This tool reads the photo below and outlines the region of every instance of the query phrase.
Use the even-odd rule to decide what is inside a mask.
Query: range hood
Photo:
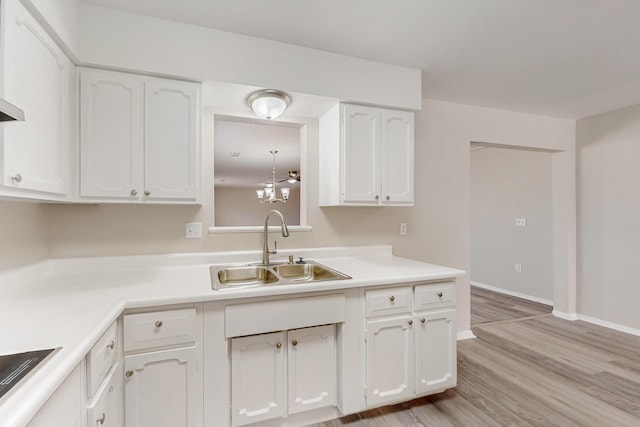
[[[0,122],[5,121],[24,121],[25,119],[24,111],[23,110],[8,102],[1,98],[0,99]]]

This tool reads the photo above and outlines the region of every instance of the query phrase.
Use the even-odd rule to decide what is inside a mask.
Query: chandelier
[[[256,190],[257,196],[261,204],[266,202],[271,203],[281,202],[286,204],[290,194],[290,189],[286,187],[280,188],[281,198],[277,198],[277,190],[275,156],[278,152],[277,150],[269,150],[273,157],[273,164],[271,182],[266,182],[263,189]],[[290,170],[288,182],[291,182],[292,171]],[[294,183],[296,177],[294,177]]]

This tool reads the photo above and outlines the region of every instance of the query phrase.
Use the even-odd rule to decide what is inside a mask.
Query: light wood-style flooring
[[[579,321],[565,321],[552,316],[550,307],[472,287],[471,301],[472,329],[478,338],[458,342],[458,386],[440,394],[397,405],[377,409],[314,425],[316,427],[379,427],[412,426],[416,427],[447,426],[481,427],[488,426],[526,426],[597,427],[640,426],[640,337],[630,335]]]

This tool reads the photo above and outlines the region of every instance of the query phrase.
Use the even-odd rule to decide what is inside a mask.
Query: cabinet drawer
[[[119,419],[118,396],[120,392],[121,368],[117,367],[110,374],[98,391],[94,400],[87,406],[87,426],[92,427],[94,426],[115,427],[122,425],[122,421]]]
[[[370,290],[366,292],[366,317],[373,317],[385,315],[407,313],[411,311],[412,301],[412,287],[399,287],[394,288]]]
[[[116,323],[114,322],[100,338],[92,348],[87,355],[87,393],[89,398],[94,396],[100,385],[117,359],[118,350],[117,345],[117,332]]]
[[[124,315],[124,351],[130,351],[165,346],[193,343],[196,339],[197,330],[196,319],[196,311],[195,308],[172,310],[147,313]]]
[[[445,283],[441,283],[415,286],[415,310],[418,311],[442,307],[452,305],[454,300],[454,286],[453,282],[449,282]]]

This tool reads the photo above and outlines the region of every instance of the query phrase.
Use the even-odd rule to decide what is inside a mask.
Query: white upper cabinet
[[[345,104],[339,104],[320,118],[320,146],[319,150],[320,174],[320,206],[360,206],[413,205],[414,126],[414,113],[379,108]]]
[[[89,69],[82,69],[79,74],[81,91],[80,102],[80,150],[81,154],[80,191],[81,199],[121,202],[198,203],[200,196],[200,84],[139,76],[123,73]]]
[[[18,193],[12,193],[45,200],[64,200],[71,191],[73,143],[75,137],[73,114],[75,107],[75,66],[18,0],[10,0],[1,2],[2,51],[2,79],[3,97],[25,111],[25,121],[7,123],[0,127],[2,170],[1,184]]]

